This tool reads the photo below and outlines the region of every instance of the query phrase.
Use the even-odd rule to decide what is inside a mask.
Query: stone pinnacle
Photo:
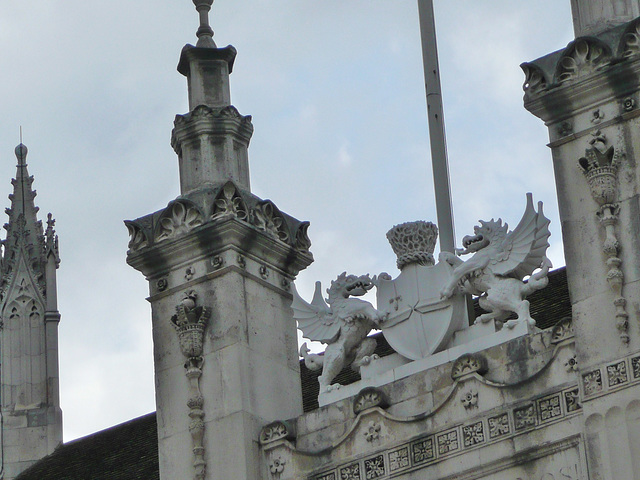
[[[20,143],[15,149],[15,154],[18,160],[18,165],[22,166],[27,164],[26,163],[26,159],[28,151],[27,147],[24,144]]]
[[[192,0],[200,16],[200,25],[196,33],[198,38],[197,47],[206,48],[217,48],[213,38],[214,33],[209,23],[209,12],[214,0]]]

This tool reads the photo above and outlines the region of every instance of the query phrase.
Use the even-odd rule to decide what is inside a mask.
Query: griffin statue
[[[315,293],[311,305],[302,299],[294,288],[292,308],[299,327],[305,338],[327,344],[324,355],[310,354],[305,342],[300,349],[300,354],[305,360],[305,365],[312,370],[323,369],[319,380],[321,393],[332,389],[331,382],[347,363],[358,372],[360,366],[369,362],[376,347],[376,340],[366,337],[372,329],[378,328],[385,318],[370,303],[354,297],[365,295],[374,285],[374,281],[367,275],[360,276],[348,275],[344,272],[331,282],[331,287],[327,289],[328,297],[326,303],[322,295],[320,282],[316,282]]]
[[[475,322],[487,322],[494,319],[500,327],[512,311],[516,313],[517,319],[507,321],[505,326],[512,329],[519,321],[525,321],[534,326],[535,322],[531,317],[526,297],[535,291],[545,287],[548,283],[547,276],[551,263],[546,254],[550,232],[548,228],[550,221],[542,213],[542,202],[538,202],[538,212],[534,210],[532,194],[527,193],[527,205],[522,219],[514,231],[508,232],[508,224],[502,224],[502,220],[480,221],[480,226],[474,227],[475,235],[463,237],[463,250],[456,251],[456,255],[475,254],[466,262],[449,252],[441,252],[439,259],[454,267],[452,278],[441,291],[441,298],[450,298],[458,288],[473,295],[479,295],[479,305],[489,312],[479,316]],[[527,282],[522,281],[526,276],[530,276]],[[532,273],[539,268],[537,273]]]

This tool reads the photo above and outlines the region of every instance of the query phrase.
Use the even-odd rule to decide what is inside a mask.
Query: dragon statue
[[[452,278],[441,291],[441,298],[450,298],[457,289],[473,295],[479,295],[479,304],[487,313],[481,315],[476,319],[476,323],[489,321],[494,319],[499,327],[513,311],[518,317],[506,322],[505,326],[512,329],[519,321],[525,321],[534,326],[536,322],[531,317],[526,297],[535,291],[545,287],[548,283],[548,273],[551,263],[546,254],[550,232],[548,228],[550,221],[542,213],[542,202],[538,202],[538,212],[534,209],[532,195],[527,193],[527,205],[522,219],[514,231],[508,232],[508,224],[502,224],[502,220],[480,221],[480,226],[474,227],[475,235],[463,237],[463,250],[457,250],[455,255],[449,252],[441,252],[439,259],[448,263],[454,268]],[[457,256],[471,253],[475,254],[469,260],[463,261]],[[530,276],[527,282],[522,281],[526,276]],[[539,268],[537,273],[532,273]]]
[[[338,276],[327,290],[328,298],[326,303],[322,295],[320,282],[316,282],[315,293],[311,305],[302,299],[294,288],[292,307],[299,328],[307,339],[327,344],[324,355],[310,354],[306,343],[301,346],[300,353],[308,369],[322,371],[319,381],[321,392],[328,391],[334,388],[331,383],[344,366],[350,363],[355,371],[359,371],[360,367],[370,361],[376,346],[376,339],[366,338],[370,331],[380,325],[386,319],[370,303],[354,297],[365,295],[374,285],[374,281],[367,275],[360,276],[348,275],[344,272]]]

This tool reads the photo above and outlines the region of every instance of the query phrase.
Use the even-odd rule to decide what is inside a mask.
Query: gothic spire
[[[26,264],[30,266],[36,282],[45,290],[45,270],[46,258],[45,249],[50,243],[57,261],[57,240],[52,228],[47,237],[51,237],[51,242],[46,242],[42,224],[37,217],[39,209],[34,202],[37,193],[32,188],[34,177],[29,175],[27,167],[27,147],[21,143],[16,147],[15,152],[18,161],[16,177],[11,180],[13,187],[13,193],[8,196],[12,207],[5,209],[10,221],[3,226],[7,232],[6,239],[3,243],[4,249],[2,267],[2,285],[6,284],[16,261],[22,251],[26,258]]]

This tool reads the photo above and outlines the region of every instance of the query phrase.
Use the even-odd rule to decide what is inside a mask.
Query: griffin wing
[[[321,290],[321,282],[316,282],[313,300],[310,304],[300,297],[294,285],[293,290],[293,298],[292,307],[294,314],[294,318],[298,324],[298,328],[303,332],[303,337],[313,341],[319,341],[326,344],[333,343],[337,338],[340,332],[340,324],[333,315],[330,308],[323,298]]]
[[[520,222],[512,232],[508,233],[502,245],[501,252],[490,267],[494,274],[522,279],[541,266],[542,261],[546,256],[546,251],[549,246],[548,239],[551,234],[548,228],[550,220],[543,215],[542,202],[538,202],[538,211],[534,210],[532,194],[527,192],[527,205],[523,216]]]

